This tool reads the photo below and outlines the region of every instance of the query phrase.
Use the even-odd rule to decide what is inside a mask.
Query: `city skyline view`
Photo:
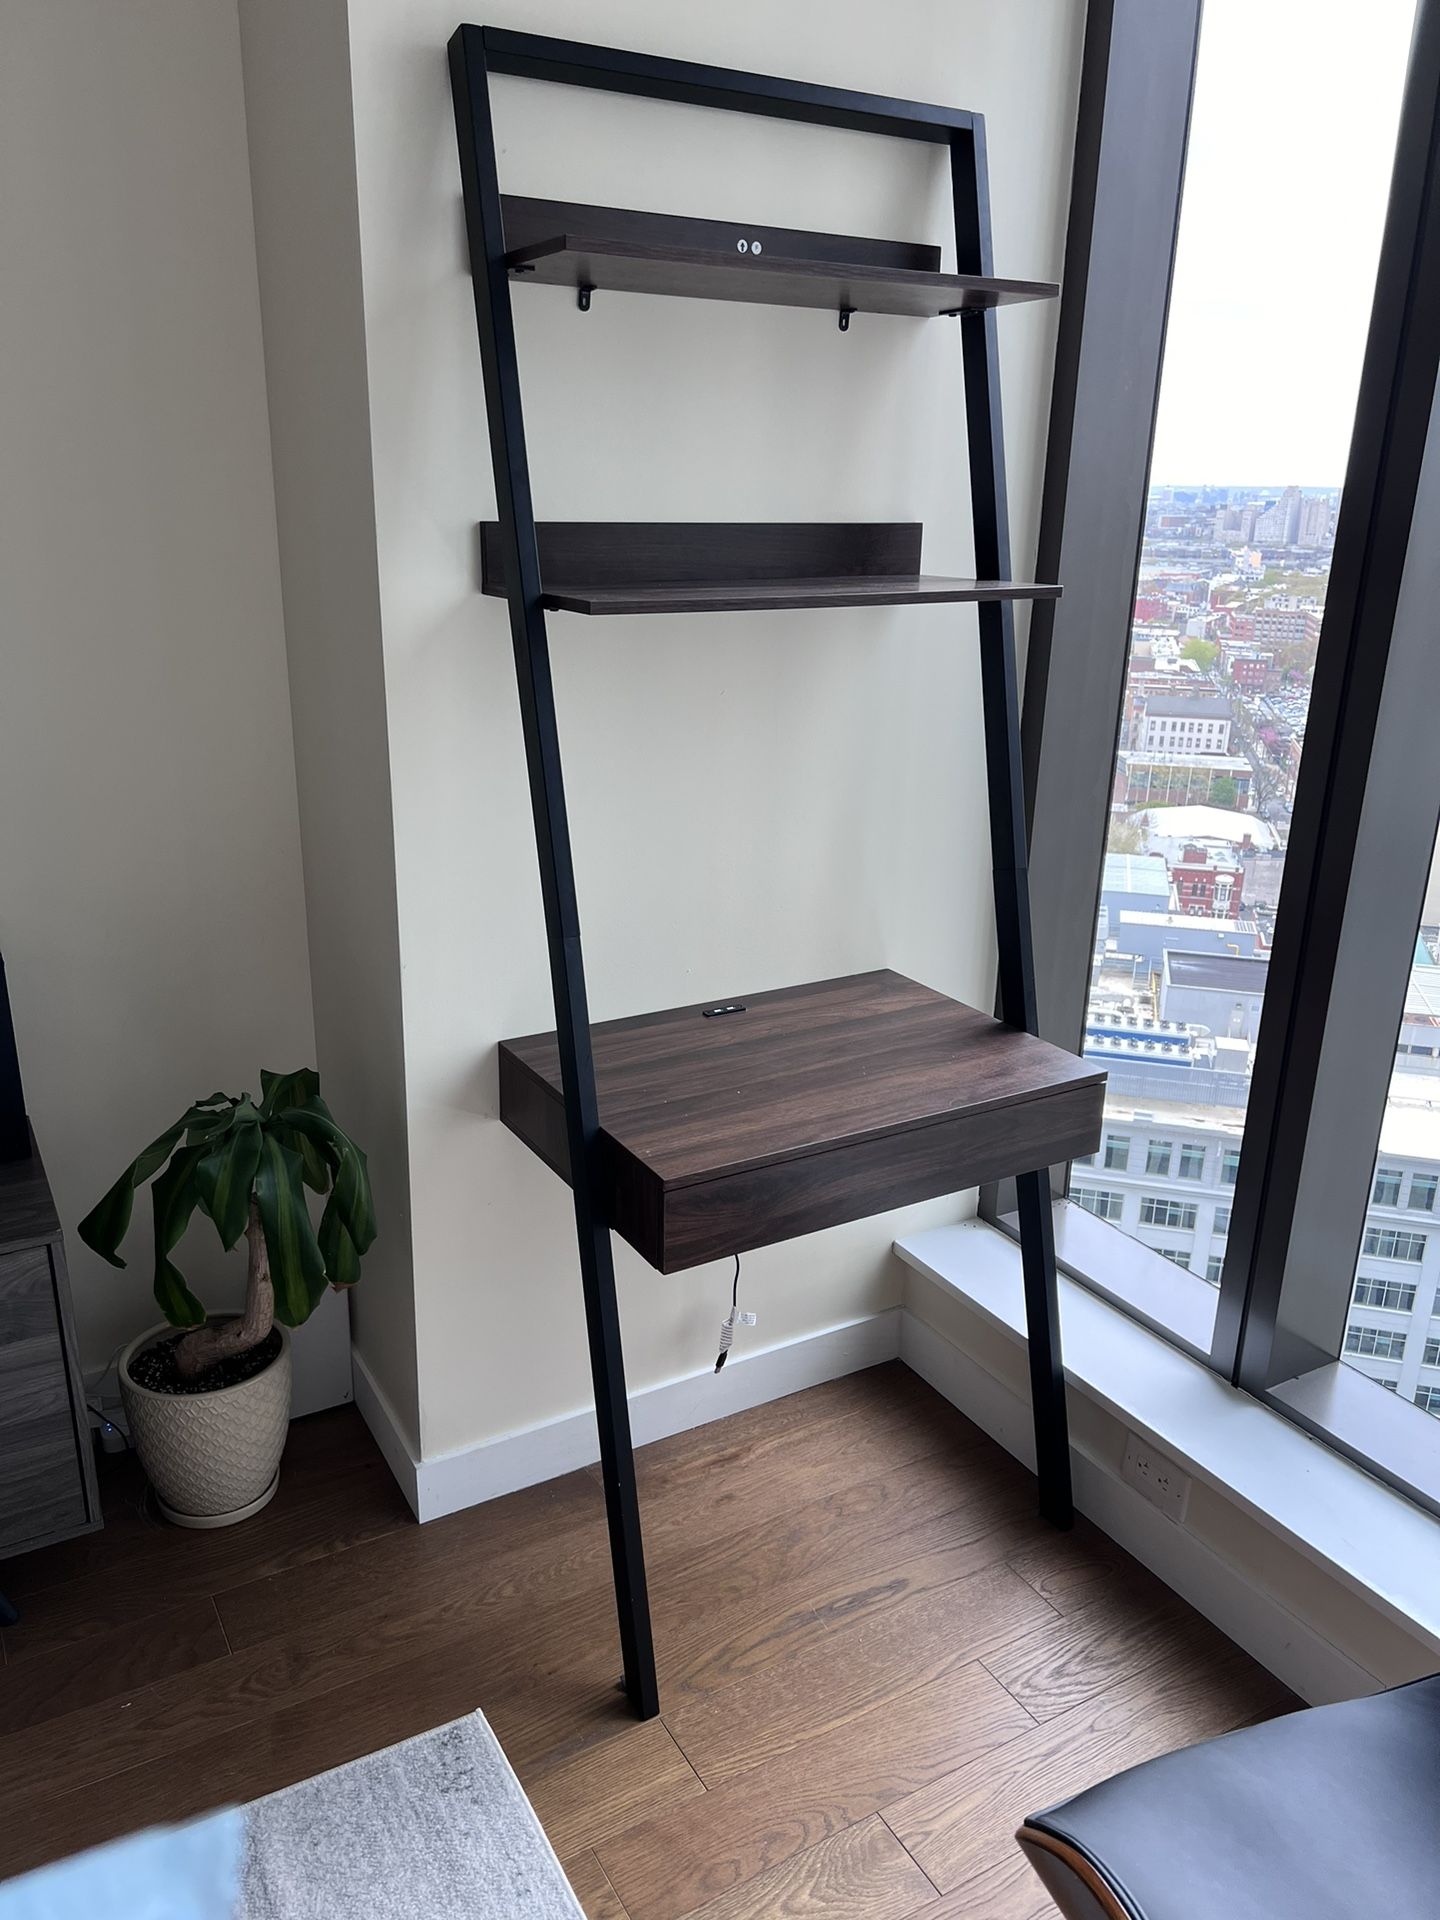
[[[1369,294],[1319,299],[1310,265],[1316,243],[1343,236],[1348,289],[1369,289],[1379,257],[1414,0],[1377,0],[1360,12],[1343,0],[1208,0],[1203,15],[1151,467],[1093,952],[1084,1052],[1107,1066],[1106,1132],[1099,1152],[1073,1170],[1071,1199],[1219,1293],[1247,1110],[1370,309]],[[1440,890],[1433,870],[1415,946],[1348,1313],[1333,1335],[1344,1359],[1382,1387],[1435,1414],[1440,1405]],[[1144,1307],[1208,1346],[1206,1288],[1168,1280],[1156,1269]],[[1364,131],[1346,142],[1346,164],[1315,177],[1306,157],[1328,154],[1337,126]]]
[[[1136,589],[1083,1050],[1107,1066],[1106,1130],[1100,1152],[1075,1166],[1070,1196],[1080,1207],[1139,1239],[1172,1265],[1217,1289],[1222,1273],[1320,631],[1341,488],[1208,483],[1151,484]],[[1424,1410],[1440,1413],[1440,924],[1420,925],[1342,1348],[1347,1363]],[[1193,1315],[1156,1277],[1153,1310]]]

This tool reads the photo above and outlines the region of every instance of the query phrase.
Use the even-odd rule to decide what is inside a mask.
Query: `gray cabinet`
[[[93,1454],[77,1352],[61,1230],[38,1151],[27,1160],[0,1164],[0,1556],[9,1556],[101,1525]]]

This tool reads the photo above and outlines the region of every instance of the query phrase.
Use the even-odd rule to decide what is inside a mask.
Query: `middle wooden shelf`
[[[591,1029],[600,1117],[602,1189],[609,1223],[658,1270],[668,1273],[977,1184],[1052,1165],[1095,1150],[1099,1143],[1105,1075],[1091,1063],[887,969],[598,1024]],[[553,1169],[570,1180],[557,1036],[548,1032],[499,1044],[500,1119]]]
[[[922,526],[918,523],[541,522],[536,527],[543,605],[548,609],[594,615],[790,610],[1059,598],[1059,585],[977,580],[920,573]],[[507,595],[507,574],[499,523],[480,524],[481,591],[496,598]]]

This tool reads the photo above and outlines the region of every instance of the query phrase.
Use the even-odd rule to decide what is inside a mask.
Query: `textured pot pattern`
[[[130,1377],[129,1360],[170,1328],[158,1327],[143,1333],[126,1348],[119,1362],[119,1385],[131,1435],[144,1471],[163,1503],[180,1514],[217,1517],[247,1507],[260,1498],[275,1478],[287,1435],[291,1398],[291,1342],[288,1330],[281,1327],[282,1351],[267,1369],[251,1379],[206,1395],[164,1395],[139,1385]]]

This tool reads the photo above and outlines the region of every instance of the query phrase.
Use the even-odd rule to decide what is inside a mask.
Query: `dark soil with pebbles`
[[[185,1333],[179,1332],[162,1339],[135,1356],[129,1363],[129,1375],[139,1385],[154,1392],[171,1395],[192,1395],[212,1392],[240,1384],[264,1371],[280,1353],[282,1341],[279,1329],[272,1326],[270,1333],[253,1348],[219,1362],[190,1378],[181,1377],[174,1352]]]

